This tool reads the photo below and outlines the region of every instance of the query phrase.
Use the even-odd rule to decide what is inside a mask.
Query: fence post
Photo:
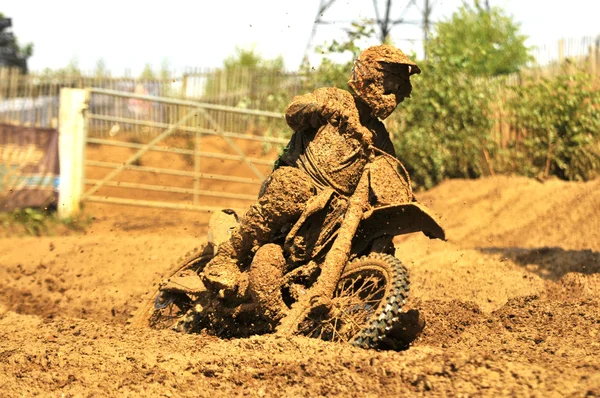
[[[564,39],[560,39],[558,42],[558,54],[559,62],[561,65],[565,58],[565,41]]]
[[[59,150],[60,178],[58,208],[58,215],[62,219],[76,216],[80,211],[80,203],[83,191],[85,147],[87,136],[87,127],[85,115],[89,100],[89,91],[85,89],[61,88],[60,93],[59,130]]]
[[[597,70],[597,50],[596,46],[593,42],[589,50],[589,62],[590,74],[594,76],[596,76]]]
[[[185,73],[184,73],[182,77],[181,94],[181,98],[187,98],[187,90],[188,80],[188,76],[187,72]]]

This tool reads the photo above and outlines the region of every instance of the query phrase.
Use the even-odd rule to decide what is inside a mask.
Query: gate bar
[[[119,163],[96,161],[88,160],[84,162],[86,166],[90,166],[110,168],[114,168],[123,167],[123,169],[138,171],[146,171],[181,176],[194,177],[196,173],[186,171],[171,169],[152,167],[147,166],[125,165]],[[205,173],[200,173],[200,178],[212,179],[221,181],[245,183],[258,185],[263,184],[261,180],[251,178],[230,176]]]
[[[144,200],[120,198],[112,198],[101,196],[91,195],[86,198],[87,201],[91,201],[98,202],[116,204],[140,206],[165,208],[169,209],[182,210],[208,212],[217,212],[222,210],[222,207],[210,206],[203,206],[180,203]],[[247,209],[237,208],[231,208],[239,214],[244,214]]]
[[[177,130],[185,132],[194,133],[199,132],[203,134],[223,136],[248,140],[284,144],[288,144],[289,139],[271,137],[255,136],[247,134],[243,134],[230,132],[215,132],[214,130],[184,126],[180,126]],[[159,128],[167,128],[172,125],[168,123],[151,122],[128,118],[107,116],[92,114],[87,114],[86,118],[125,124],[135,124],[143,126]]]
[[[243,151],[239,147],[236,143],[229,138],[219,134],[222,138],[238,155],[242,157],[242,161],[248,166],[257,177],[261,179],[265,179],[265,175],[248,159]],[[203,114],[208,121],[213,127],[217,132],[222,130],[220,125],[215,121],[213,117],[208,114],[204,109],[199,109]]]
[[[93,138],[88,138],[87,142],[97,144],[138,149],[144,147],[144,144],[140,144],[120,141],[116,141]],[[197,154],[202,157],[236,161],[241,161],[241,156],[216,153],[212,152],[198,152]],[[170,148],[154,147],[150,149],[159,152],[164,152],[188,155],[196,155],[196,151],[192,150],[177,148]],[[272,161],[256,158],[252,158],[248,157],[247,159],[252,161],[253,163],[268,166],[273,166],[274,161]]]
[[[195,189],[176,187],[169,187],[158,185],[123,182],[107,181],[103,183],[105,186],[126,188],[165,192],[189,194],[196,194],[200,196],[210,196],[231,199],[249,200],[253,201],[257,199],[256,195],[241,194]],[[94,184],[101,180],[93,179],[85,179],[85,184]]]
[[[191,110],[182,118],[162,133],[149,142],[145,147],[140,149],[129,158],[121,165],[104,177],[104,179],[96,184],[85,193],[85,196],[89,196],[97,192],[105,181],[109,181],[128,166],[138,159],[144,154],[149,151],[151,147],[173,133],[178,127],[180,125],[184,123],[195,115],[196,110]]]
[[[200,108],[208,110],[214,110],[241,114],[267,117],[280,119],[284,118],[284,114],[276,112],[264,111],[227,106],[200,102],[198,101],[175,99],[155,96],[139,94],[96,88],[90,88],[91,93],[107,95],[117,97],[138,99],[167,104],[180,105],[186,105],[196,108]]]

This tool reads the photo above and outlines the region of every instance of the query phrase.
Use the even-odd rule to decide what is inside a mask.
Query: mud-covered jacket
[[[286,110],[286,120],[294,133],[283,154],[277,162],[275,167],[286,166],[298,167],[310,175],[318,188],[330,187],[344,195],[349,195],[354,191],[369,157],[368,145],[372,145],[381,150],[395,156],[394,147],[382,122],[371,114],[368,108],[349,92],[336,88],[321,88],[312,93],[295,97]]]

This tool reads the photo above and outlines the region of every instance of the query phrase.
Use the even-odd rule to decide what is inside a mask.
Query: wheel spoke
[[[344,283],[342,290],[338,296],[342,296],[361,279],[361,276],[359,276],[355,279],[353,279],[349,281],[351,283],[345,282],[347,283]]]
[[[364,298],[363,302],[370,301],[379,301],[382,299],[372,298],[378,296],[380,292],[384,292],[384,291],[383,287],[379,287],[377,290],[373,291],[372,291]]]
[[[318,330],[316,329],[320,329],[318,328],[323,326],[321,325],[323,324],[317,323],[317,327],[316,325],[308,334],[308,336],[312,336],[314,332]]]
[[[338,332],[337,329],[339,318],[340,317],[336,317],[334,318],[333,329],[334,333],[337,333],[340,337],[341,339],[341,337]]]
[[[361,326],[355,322],[355,321],[352,316],[348,315],[346,319],[347,319],[354,325],[357,330],[360,330],[361,328]],[[354,334],[356,333],[352,333],[352,337]]]
[[[334,341],[345,341],[344,336],[342,336],[334,327],[333,332],[332,340]],[[335,336],[337,335],[338,337],[338,339],[336,340]]]
[[[374,284],[374,283],[368,280],[365,280],[365,281],[361,287],[356,291],[354,291],[353,296],[357,296],[369,286],[373,286]],[[369,283],[371,284],[368,284]]]

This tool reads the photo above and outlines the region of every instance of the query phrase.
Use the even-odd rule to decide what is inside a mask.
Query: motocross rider
[[[345,196],[351,195],[357,185],[366,164],[372,161],[377,154],[386,153],[395,157],[394,148],[387,131],[381,120],[386,119],[404,99],[411,96],[410,76],[421,72],[418,66],[401,51],[390,45],[380,45],[366,49],[355,60],[351,79],[348,84],[352,92],[336,88],[319,88],[312,93],[295,97],[286,110],[286,121],[294,133],[282,156],[276,162],[274,170],[263,184],[257,203],[251,206],[228,241],[220,246],[216,255],[204,269],[204,276],[210,284],[220,290],[222,295],[233,294],[242,295],[249,294],[258,300],[269,295],[263,291],[272,282],[283,275],[285,263],[281,247],[267,244],[286,234],[302,213],[308,201],[323,189],[332,189]],[[406,202],[414,199],[408,183],[408,188],[401,192],[393,192],[394,199]],[[383,193],[390,184],[388,177],[383,175],[379,179],[372,177],[372,183],[380,186]],[[253,259],[249,273],[242,273]],[[264,304],[268,307],[277,307],[281,303]]]

